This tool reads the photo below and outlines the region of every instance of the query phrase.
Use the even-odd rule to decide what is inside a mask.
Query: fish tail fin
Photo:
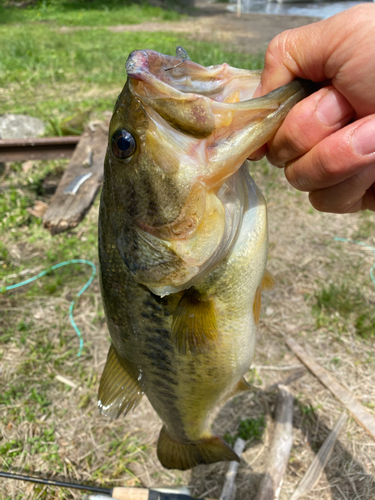
[[[157,448],[157,454],[161,463],[165,468],[172,469],[186,470],[200,464],[208,464],[223,461],[240,461],[239,457],[224,440],[217,436],[212,435],[201,440],[187,443],[174,440],[168,433],[164,425],[160,433]]]

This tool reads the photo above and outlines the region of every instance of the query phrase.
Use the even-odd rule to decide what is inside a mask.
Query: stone
[[[5,114],[0,116],[0,139],[22,139],[36,137],[42,135],[45,129],[43,122],[37,118],[25,115],[17,114]]]

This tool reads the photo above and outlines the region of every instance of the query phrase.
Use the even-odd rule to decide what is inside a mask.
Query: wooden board
[[[104,167],[104,162],[108,138],[108,123],[104,124],[98,124],[94,127],[85,131],[76,147],[70,162],[61,180],[48,208],[45,213],[43,219],[43,225],[54,235],[76,227],[82,220],[94,201],[102,182]],[[87,180],[83,182],[75,194],[69,194],[65,192],[69,185],[78,177],[86,174],[92,174]]]
[[[342,386],[329,372],[310,357],[306,352],[293,338],[289,337],[286,342],[289,347],[305,365],[320,381],[350,412],[354,418],[366,431],[371,437],[375,439],[375,419],[356,399],[351,391]]]

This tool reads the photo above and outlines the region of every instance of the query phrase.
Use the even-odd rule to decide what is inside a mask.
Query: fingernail
[[[343,119],[343,115],[344,111],[343,108],[343,104],[341,96],[336,92],[332,90],[328,90],[323,96],[318,103],[316,110],[316,115],[318,119],[323,125],[328,126],[333,126]]]
[[[354,132],[352,137],[352,141],[353,147],[356,152],[361,155],[366,155],[371,154],[375,152],[375,120],[373,119],[367,121],[358,127]]]

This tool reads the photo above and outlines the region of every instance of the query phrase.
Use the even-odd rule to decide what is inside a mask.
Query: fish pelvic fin
[[[218,338],[218,333],[216,315],[216,309],[213,300],[206,296],[201,294],[193,287],[185,292],[180,301],[173,315],[172,328],[172,334],[176,344],[178,352],[182,354],[189,352],[194,355],[205,351],[210,344]]]
[[[238,456],[223,439],[217,436],[210,436],[201,440],[192,442],[184,443],[173,439],[168,433],[164,425],[160,433],[157,448],[157,453],[159,460],[163,466],[168,469],[172,469],[187,470],[200,464],[208,464],[223,461],[240,461]]]
[[[101,413],[111,418],[117,418],[122,413],[126,414],[138,405],[142,397],[143,393],[142,389],[138,380],[139,374],[137,368],[131,363],[118,355],[113,345],[110,346],[106,363],[100,382],[98,398],[98,406]]]
[[[257,288],[255,296],[253,308],[254,320],[257,325],[259,322],[261,307],[261,290],[270,290],[274,288],[275,284],[275,279],[269,271],[265,270],[262,280],[261,285]]]

